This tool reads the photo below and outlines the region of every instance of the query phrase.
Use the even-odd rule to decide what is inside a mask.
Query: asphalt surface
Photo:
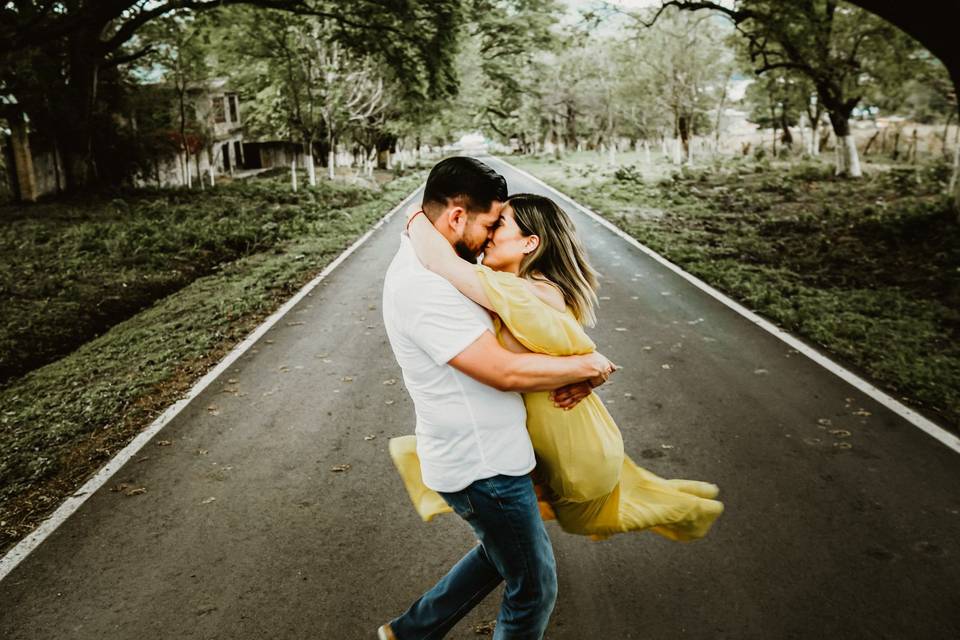
[[[558,561],[560,592],[547,639],[637,639],[960,638],[960,461],[957,454],[666,269],[557,197],[573,216],[602,279],[600,325],[591,331],[600,349],[624,368],[600,392],[624,434],[628,454],[658,475],[716,482],[726,509],[705,540],[674,543],[650,532],[621,535],[601,543],[566,534],[548,522]],[[413,411],[384,332],[379,308],[383,275],[397,245],[403,221],[396,215],[223,375],[188,406],[146,447],[0,583],[0,639],[305,639],[374,638],[376,627],[403,610],[475,543],[468,526],[452,514],[424,524],[415,515],[387,454],[387,438],[413,431]],[[498,589],[447,637],[476,639],[475,625],[496,618]],[[544,191],[499,161],[489,161],[507,176],[511,191]],[[107,490],[122,481],[147,488],[135,497]]]

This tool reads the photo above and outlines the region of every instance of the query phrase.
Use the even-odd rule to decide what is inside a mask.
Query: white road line
[[[960,454],[960,438],[905,405],[782,329],[764,319],[673,263],[640,242],[598,214],[585,207],[572,198],[527,172],[500,158],[495,158],[545,188],[557,193],[573,204],[587,215],[632,245],[709,295],[781,340],[840,378],[847,382],[954,451]]]
[[[71,496],[66,499],[55,512],[0,559],[0,581],[4,578],[70,516],[94,493],[193,400],[249,349],[291,309],[310,292],[400,210],[421,190],[422,186],[415,190],[342,253],[243,340],[215,367],[202,377],[191,389],[187,395],[168,407],[150,426],[139,434],[91,478]]]

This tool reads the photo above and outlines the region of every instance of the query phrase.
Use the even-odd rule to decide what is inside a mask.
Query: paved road
[[[960,458],[953,452],[769,335],[579,213],[574,219],[603,278],[601,323],[592,333],[602,350],[624,367],[602,393],[625,435],[627,452],[658,475],[716,481],[727,509],[706,539],[684,545],[647,533],[619,536],[600,544],[565,534],[549,523],[559,563],[560,595],[548,639],[617,639],[960,638]],[[377,625],[402,610],[467,550],[474,541],[466,525],[451,515],[425,525],[414,515],[387,455],[387,438],[412,431],[413,412],[382,327],[379,305],[383,273],[395,249],[402,221],[397,216],[296,307],[218,382],[213,384],[157,436],[173,444],[148,447],[107,484],[129,481],[148,488],[141,496],[100,490],[0,584],[0,639],[369,639]],[[495,618],[498,597],[490,597],[448,637],[475,638],[474,625]],[[542,190],[497,161],[514,192]],[[831,435],[829,429],[848,429],[849,437]]]

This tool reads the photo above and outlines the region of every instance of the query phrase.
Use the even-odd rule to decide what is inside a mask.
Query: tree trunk
[[[783,132],[781,139],[783,143],[786,148],[791,149],[793,144],[793,137],[790,131],[786,117],[785,111],[781,111],[781,128]]]
[[[953,169],[949,189],[952,193],[954,210],[957,215],[957,220],[960,224],[960,144],[955,148],[953,163]]]
[[[295,156],[291,162],[291,177],[292,191],[295,192],[297,191],[297,171],[296,173],[297,161]]]
[[[307,151],[306,161],[307,165],[308,180],[311,187],[315,187],[317,185],[316,174],[316,170],[314,161],[312,141],[307,143],[306,147]]]
[[[832,110],[828,112],[833,130],[837,138],[836,151],[836,175],[850,177],[862,177],[862,172],[854,139],[850,132],[848,114]]]
[[[328,176],[329,180],[333,181],[335,177],[336,161],[336,140],[332,132],[328,135],[328,145],[329,145],[327,166],[328,170]]]
[[[678,148],[678,155],[680,154],[682,148],[682,156],[677,163],[685,161],[689,161],[690,155],[689,143],[690,131],[690,119],[685,115],[680,115],[677,120],[678,140],[680,144],[680,148]]]
[[[99,48],[99,34],[88,27],[77,30],[68,37],[69,62],[69,78],[63,92],[61,108],[68,108],[68,111],[55,118],[53,123],[56,128],[56,137],[64,143],[63,153],[65,178],[69,189],[74,190],[81,189],[97,179],[97,169],[93,151],[93,116],[97,99],[98,80],[101,58],[95,53]]]

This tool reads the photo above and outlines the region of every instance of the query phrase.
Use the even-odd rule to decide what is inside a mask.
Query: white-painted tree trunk
[[[609,149],[609,163],[612,167],[617,165],[616,152],[616,146],[612,143]]]
[[[336,165],[335,152],[332,150],[328,152],[328,176],[331,181],[335,178],[335,171]]]
[[[316,177],[316,173],[313,154],[312,152],[307,154],[306,159],[307,163],[308,177],[310,187],[315,187],[317,183]]]
[[[816,122],[812,123],[811,130],[810,151],[810,155],[817,158],[820,154],[820,124],[819,119]]]
[[[960,222],[960,145],[957,145],[954,153],[953,168],[949,189],[953,196],[953,205],[958,217],[958,222]]]
[[[186,180],[186,184],[188,188],[192,188],[192,175],[190,167],[190,157],[189,152],[185,152],[184,156],[184,160]]]
[[[650,147],[648,142],[644,140],[643,144],[644,154],[644,158],[645,164],[649,166],[651,164],[651,160]]]
[[[838,138],[836,148],[836,175],[843,175],[851,177],[862,177],[862,172],[855,142],[851,133]]]
[[[295,192],[297,191],[297,175],[296,168],[297,162],[295,157],[291,163],[291,175],[292,191]]]
[[[673,149],[673,163],[677,165],[682,164],[683,160],[682,148],[683,148],[681,137],[677,136],[674,140]]]

